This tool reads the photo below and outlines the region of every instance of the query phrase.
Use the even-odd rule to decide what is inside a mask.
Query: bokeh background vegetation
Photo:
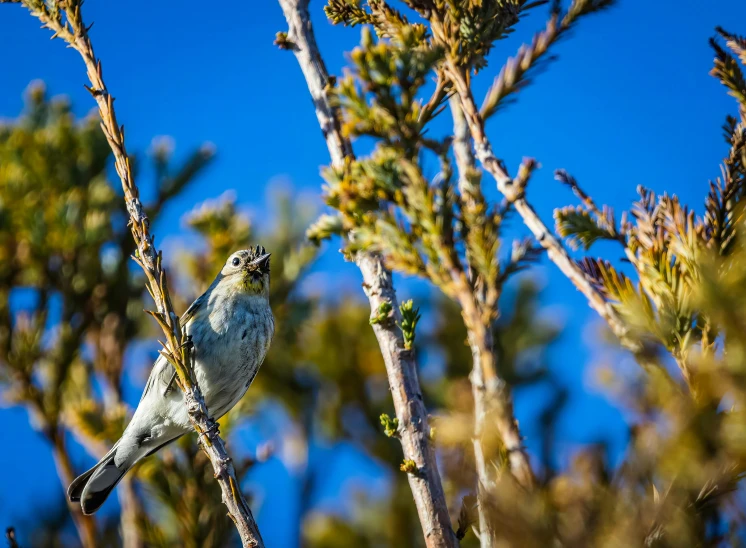
[[[140,273],[131,265],[132,240],[125,223],[124,203],[108,175],[110,150],[94,116],[76,120],[66,99],[48,97],[43,84],[34,82],[26,92],[27,107],[20,117],[0,132],[0,177],[3,190],[2,233],[3,278],[2,373],[4,403],[26,407],[33,427],[50,443],[62,486],[70,482],[83,459],[71,445],[82,445],[94,459],[119,438],[134,403],[124,397],[124,383],[141,384],[149,371],[156,329],[143,313],[146,295]],[[364,545],[417,545],[422,538],[401,464],[399,444],[383,435],[380,416],[392,410],[383,363],[369,325],[368,305],[354,294],[330,301],[298,288],[318,252],[304,237],[313,212],[283,191],[272,200],[275,229],[256,228],[229,194],[201,204],[184,216],[195,251],[184,248],[174,254],[171,270],[177,309],[183,309],[209,285],[219,264],[234,250],[260,240],[273,254],[271,300],[278,327],[272,350],[248,396],[220,424],[238,455],[239,471],[243,477],[255,463],[272,457],[276,448],[265,440],[255,447],[242,446],[237,432],[252,425],[262,434],[264,415],[284,417],[283,449],[302,478],[302,488],[288,504],[297,507],[297,532],[308,546],[349,545],[351,535]],[[212,478],[211,466],[189,437],[160,457],[146,460],[139,467],[135,481],[118,488],[124,523],[135,524],[146,545],[223,546],[233,535]],[[451,319],[458,312],[438,295],[421,304],[430,324],[420,334],[421,352],[440,362],[422,376],[429,409],[452,408],[468,415],[470,355],[463,326]],[[546,377],[542,357],[558,333],[557,326],[536,316],[538,286],[528,278],[516,287],[510,307],[496,326],[497,342],[511,383],[537,382]],[[315,486],[333,473],[315,446],[335,447],[345,441],[371,457],[393,483],[384,496],[352,491],[354,511],[345,517],[313,509]],[[180,164],[173,163],[168,140],[160,140],[140,162],[153,161],[155,198],[147,207],[149,216],[157,224],[159,212],[211,163],[213,151],[205,145]],[[75,542],[62,495],[41,506],[49,517],[25,531],[23,515],[17,530],[32,545],[67,545]],[[467,492],[473,477],[463,473],[462,453],[443,460],[450,469],[452,500]],[[119,534],[119,517],[114,509],[100,522],[98,535],[113,543]],[[76,516],[78,528],[89,527],[92,520]],[[146,343],[151,352],[131,351]],[[546,436],[551,436],[551,419],[547,417]]]

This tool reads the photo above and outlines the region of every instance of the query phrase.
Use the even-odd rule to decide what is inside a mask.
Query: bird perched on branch
[[[231,255],[207,291],[188,308],[180,321],[193,343],[193,360],[196,379],[212,417],[217,420],[235,406],[248,389],[265,357],[274,333],[274,321],[269,303],[270,256],[262,246],[239,251]],[[73,502],[80,502],[84,514],[92,514],[98,509],[125,474],[139,461],[192,430],[181,391],[175,384],[174,367],[161,355],[154,365],[137,408],[121,438],[95,466],[74,480],[68,488],[68,497]]]

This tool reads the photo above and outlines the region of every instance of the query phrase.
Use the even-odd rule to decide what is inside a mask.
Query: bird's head
[[[230,283],[237,291],[251,295],[261,295],[268,296],[270,277],[270,254],[266,252],[265,247],[257,246],[258,247],[235,252],[228,258],[221,272],[221,283]]]

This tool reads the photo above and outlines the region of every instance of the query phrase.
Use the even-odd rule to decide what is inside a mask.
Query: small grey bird
[[[192,338],[196,378],[211,416],[216,420],[234,407],[247,391],[265,357],[274,333],[274,321],[269,302],[270,256],[262,246],[239,251],[231,255],[207,291],[190,306],[181,319],[181,323]],[[175,370],[162,355],[156,360],[135,413],[121,438],[95,466],[74,480],[68,488],[70,502],[80,502],[84,514],[92,514],[98,509],[125,474],[138,462],[193,429],[189,421],[182,393],[175,384]]]

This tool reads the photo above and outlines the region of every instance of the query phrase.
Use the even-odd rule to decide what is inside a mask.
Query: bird
[[[245,394],[264,360],[274,334],[274,318],[269,304],[270,256],[262,246],[232,253],[213,282],[205,292],[191,304],[180,320],[192,343],[194,372],[209,412],[214,419],[218,419],[234,407]],[[174,386],[175,370],[165,357],[160,356],[155,362],[138,405],[122,436],[96,465],[72,481],[67,492],[70,502],[79,502],[83,513],[89,515],[97,511],[124,476],[137,463],[192,430],[181,390]]]

